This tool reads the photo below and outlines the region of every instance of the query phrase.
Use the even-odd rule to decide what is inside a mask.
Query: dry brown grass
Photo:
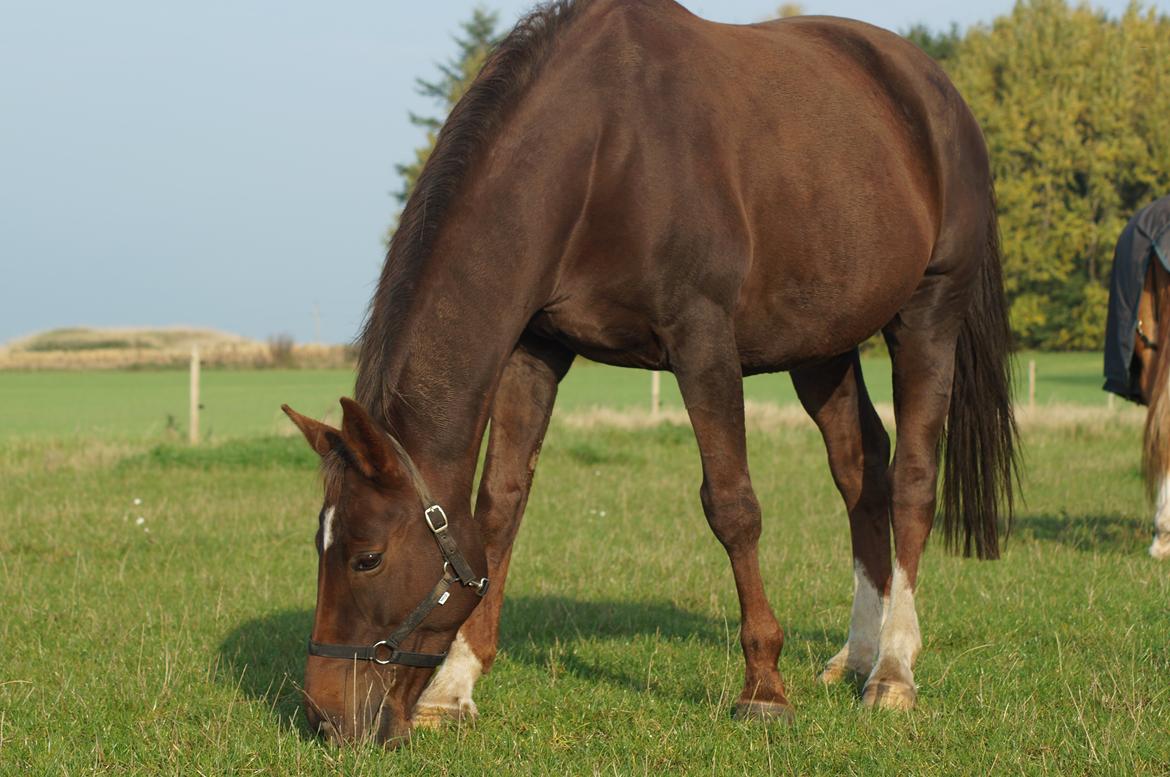
[[[1095,429],[1118,425],[1139,426],[1144,423],[1145,409],[1129,405],[1111,409],[1104,406],[1089,406],[1070,404],[1056,404],[1029,408],[1022,406],[1017,408],[1016,416],[1021,427],[1050,429],[1074,426]],[[648,428],[662,424],[675,425],[690,425],[685,411],[679,408],[664,409],[654,417],[645,410],[619,410],[602,407],[594,407],[566,414],[559,421],[570,428],[581,429],[608,427],[626,429]],[[748,429],[767,432],[796,428],[812,428],[813,423],[800,405],[785,405],[747,401],[745,405],[745,419]],[[894,413],[891,403],[877,403],[875,407],[888,429],[894,429]]]
[[[348,347],[316,344],[296,345],[288,338],[281,339],[277,345],[272,342],[264,343],[213,330],[182,328],[141,329],[127,328],[72,328],[44,332],[0,347],[0,370],[93,370],[145,368],[181,368],[189,363],[193,346],[199,348],[201,361],[205,366],[256,368],[281,367],[342,368],[353,366],[353,356]]]

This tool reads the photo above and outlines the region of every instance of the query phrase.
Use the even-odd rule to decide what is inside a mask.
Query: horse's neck
[[[412,292],[383,305],[406,305],[399,330],[384,334],[384,342],[372,344],[386,350],[386,374],[359,376],[359,386],[368,380],[379,384],[366,409],[400,440],[424,474],[469,495],[476,461],[499,375],[532,314],[523,262],[504,254],[509,248],[491,225],[466,222],[445,227],[414,281]],[[374,315],[384,315],[388,311],[375,309]]]
[[[443,216],[431,250],[402,300],[382,299],[380,315],[398,309],[403,326],[384,333],[382,342],[363,344],[388,349],[383,363],[390,366],[385,375],[359,376],[359,386],[367,379],[382,381],[378,401],[363,404],[397,436],[424,471],[443,470],[470,489],[481,440],[500,373],[529,321],[548,302],[556,276],[554,264],[564,249],[563,223],[579,210],[587,189],[586,177],[575,184],[561,172],[571,167],[567,161],[594,147],[589,136],[518,141],[535,136],[522,130],[504,131],[482,152],[482,163],[469,170],[457,196]],[[534,122],[536,118],[518,116],[516,122]],[[384,279],[378,295],[392,288]],[[531,165],[532,158],[542,159],[543,165]]]

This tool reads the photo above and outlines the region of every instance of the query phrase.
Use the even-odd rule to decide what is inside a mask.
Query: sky
[[[257,338],[289,333],[299,342],[347,343],[356,335],[384,259],[383,235],[397,213],[395,165],[409,160],[424,138],[407,113],[435,114],[438,109],[414,91],[415,77],[434,77],[436,64],[454,53],[451,36],[477,3],[472,0],[345,0],[331,4],[304,0],[203,0],[199,2],[6,0],[0,6],[0,342],[61,326],[206,326]],[[988,22],[1011,9],[1012,0],[806,0],[804,11],[853,17],[900,31],[919,21],[937,29]],[[779,0],[685,0],[683,4],[706,19],[743,24],[771,17]],[[533,4],[528,0],[482,0],[508,27]],[[1126,0],[1097,0],[1093,5],[1119,14]],[[1170,0],[1156,0],[1153,7],[1170,12]]]

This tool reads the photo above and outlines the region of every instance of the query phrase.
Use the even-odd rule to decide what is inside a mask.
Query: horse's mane
[[[1155,498],[1170,468],[1170,352],[1170,306],[1164,294],[1159,294],[1159,288],[1166,288],[1155,280],[1154,292],[1159,313],[1156,340],[1158,349],[1155,353],[1153,369],[1155,376],[1150,389],[1149,408],[1144,432],[1143,453],[1143,473],[1149,497]],[[1164,276],[1165,272],[1157,258],[1151,258],[1151,264],[1155,277],[1160,274]]]
[[[359,338],[355,398],[375,419],[388,421],[387,411],[401,365],[395,363],[388,346],[401,329],[419,275],[432,250],[440,226],[467,173],[481,151],[494,136],[506,116],[536,76],[560,35],[594,0],[555,0],[533,10],[494,48],[477,78],[453,109],[441,129],[434,148],[401,215],[399,225],[390,242],[383,270]]]

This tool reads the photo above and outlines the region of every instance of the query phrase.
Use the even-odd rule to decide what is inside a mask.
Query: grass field
[[[780,665],[799,715],[794,726],[737,723],[727,713],[742,681],[737,604],[726,556],[707,528],[698,503],[698,457],[689,428],[667,424],[648,429],[579,428],[571,411],[589,406],[587,385],[570,383],[549,436],[508,582],[499,662],[478,688],[479,723],[418,734],[401,751],[326,748],[307,733],[297,691],[312,614],[316,564],[312,541],[320,495],[313,455],[299,438],[258,436],[276,424],[269,402],[288,400],[316,413],[347,385],[347,375],[209,373],[234,400],[218,445],[193,449],[161,438],[163,425],[138,427],[168,406],[148,398],[175,376],[164,373],[102,374],[107,398],[129,390],[139,397],[114,416],[96,390],[86,399],[49,379],[23,397],[27,426],[12,433],[12,380],[53,376],[0,375],[6,436],[0,447],[0,774],[864,774],[1170,774],[1170,568],[1144,555],[1150,531],[1137,468],[1140,415],[1129,413],[1064,424],[1026,423],[1025,502],[1003,561],[977,564],[928,550],[918,601],[925,645],[917,666],[921,706],[910,714],[865,711],[852,685],[820,687],[813,677],[846,636],[852,582],[846,522],[817,434],[806,424],[780,423],[753,430],[749,437],[755,482],[765,514],[762,560],[768,591],[788,638]],[[600,367],[575,373],[639,404],[645,383],[617,386]],[[1072,368],[1051,395],[1069,403],[1082,388]],[[130,428],[119,435],[95,435],[88,423],[112,418]],[[52,415],[73,401],[88,403],[72,422]],[[241,407],[266,415],[248,422]]]
[[[184,371],[32,372],[0,372],[0,439],[36,435],[109,435],[122,439],[185,437],[188,412],[188,377]],[[285,401],[303,413],[320,417],[339,413],[337,397],[352,394],[353,378],[349,370],[205,370],[202,377],[203,434],[209,440],[287,433],[291,427],[278,408]],[[1027,360],[1037,360],[1037,405],[1059,403],[1105,406],[1099,354],[1023,354],[1018,358],[1017,395],[1026,397]],[[571,369],[558,395],[558,411],[569,412],[596,405],[622,409],[649,407],[649,373],[582,362]],[[787,374],[753,376],[745,381],[745,397],[756,402],[787,404],[797,401]],[[863,368],[875,402],[890,402],[890,363],[884,356],[867,357]],[[672,375],[663,375],[662,401],[665,408],[682,406]]]

